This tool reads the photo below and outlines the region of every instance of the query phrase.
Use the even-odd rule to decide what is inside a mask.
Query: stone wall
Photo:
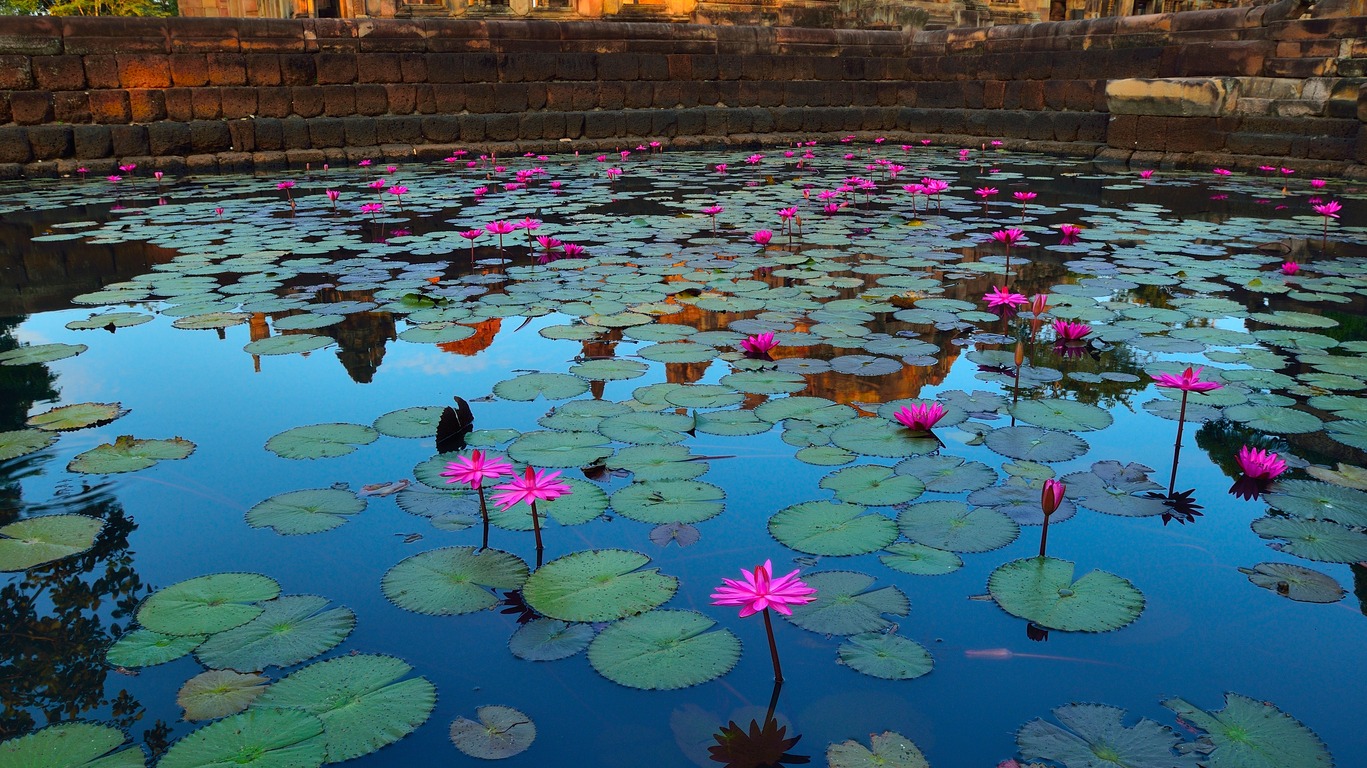
[[[1358,100],[1367,54],[1367,16],[1289,19],[1303,9],[1292,0],[1274,6],[916,33],[635,23],[433,20],[9,18],[0,23],[0,175],[52,175],[84,166],[98,174],[124,160],[170,171],[239,171],[376,157],[443,158],[453,147],[494,145],[503,154],[625,147],[659,137],[674,146],[759,143],[850,133],[971,143],[1002,138],[1007,146],[1148,163],[1284,164],[1318,172],[1358,174],[1367,152]]]

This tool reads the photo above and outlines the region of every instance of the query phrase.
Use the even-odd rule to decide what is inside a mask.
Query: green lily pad
[[[678,363],[701,363],[710,361],[718,357],[718,351],[713,347],[689,341],[678,341],[655,344],[643,347],[637,351],[638,355],[645,359],[667,364]]]
[[[891,624],[883,615],[906,616],[910,610],[910,605],[904,593],[894,586],[872,589],[875,579],[865,574],[846,571],[825,571],[808,574],[803,579],[807,585],[817,590],[816,599],[810,603],[792,606],[792,615],[784,618],[797,626],[819,634],[840,635],[852,635],[883,630]]]
[[[76,356],[86,351],[88,347],[82,344],[51,343],[24,346],[0,353],[0,365],[9,366],[16,366],[32,364],[44,364]]]
[[[891,519],[880,514],[866,514],[863,506],[848,503],[828,501],[811,501],[790,506],[770,517],[767,527],[776,540],[794,550],[815,555],[842,556],[864,554],[880,550],[893,542],[897,535],[896,523]]]
[[[740,658],[741,643],[728,629],[708,632],[717,623],[713,619],[698,612],[679,610],[655,610],[644,614],[624,619],[607,627],[590,643],[587,654],[591,666],[606,678],[624,686],[647,690],[671,690],[693,686],[712,680],[729,672]]]
[[[155,465],[157,461],[185,459],[192,454],[196,447],[194,443],[177,437],[166,440],[138,439],[126,435],[117,437],[113,444],[104,444],[76,456],[68,465],[68,471],[89,474],[111,474],[135,471]]]
[[[701,384],[678,386],[673,389],[666,395],[665,399],[668,403],[679,407],[690,408],[723,408],[740,404],[745,397],[729,387],[719,385]]]
[[[366,508],[367,502],[350,491],[337,489],[310,489],[279,494],[257,504],[246,513],[246,522],[254,528],[270,528],[283,535],[298,535],[315,533],[330,530],[344,524],[351,515],[358,514]]]
[[[689,480],[706,473],[709,466],[706,462],[696,461],[687,447],[675,445],[642,445],[628,447],[618,450],[606,463],[609,468],[632,472],[636,481]]]
[[[591,624],[565,622],[553,619],[537,618],[519,627],[509,640],[509,649],[514,656],[527,661],[553,661],[570,657],[585,649],[596,634]]]
[[[19,737],[0,742],[0,766],[7,768],[140,768],[146,764],[146,757],[141,748],[135,747],[109,755],[127,740],[125,733],[118,728],[92,723],[74,722],[52,725]]]
[[[323,610],[329,602],[326,598],[309,595],[292,595],[261,603],[262,613],[244,625],[213,635],[196,649],[196,656],[207,668],[243,671],[262,670],[269,666],[288,667],[318,656],[344,641],[355,626],[355,614],[345,607]]]
[[[891,545],[886,549],[887,554],[880,555],[881,562],[888,567],[901,572],[916,575],[940,575],[950,573],[957,570],[963,566],[963,561],[956,553],[916,543],[899,542]]]
[[[1273,705],[1234,693],[1225,693],[1225,709],[1214,712],[1203,710],[1181,699],[1171,699],[1161,703],[1191,725],[1206,732],[1215,748],[1199,761],[1206,768],[1332,768],[1334,761],[1323,743],[1315,733],[1288,714]]]
[[[608,506],[608,496],[599,486],[587,481],[563,477],[557,479],[568,484],[571,488],[570,492],[554,500],[538,502],[537,509],[540,524],[544,527],[548,518],[563,526],[580,525],[596,519],[606,511]],[[529,504],[518,504],[502,510],[492,507],[488,510],[491,524],[507,530],[520,531],[532,531],[534,527]]]
[[[546,616],[566,621],[585,622],[611,621],[650,610],[671,599],[678,586],[677,579],[658,573],[655,569],[637,571],[650,560],[645,554],[619,549],[603,549],[577,552],[547,563],[529,577],[522,592],[529,607]]]
[[[103,520],[92,517],[75,514],[37,516],[16,521],[0,528],[0,572],[23,571],[38,565],[68,557],[90,549],[104,526]]]
[[[1356,421],[1341,420],[1331,422],[1324,428],[1330,438],[1340,443],[1362,450],[1367,450],[1367,421]]]
[[[221,330],[247,322],[250,318],[250,314],[235,312],[212,312],[181,317],[172,322],[172,326],[178,329],[201,330]]]
[[[1009,562],[995,569],[988,580],[988,592],[1006,612],[1046,628],[1067,631],[1100,632],[1118,629],[1132,623],[1142,612],[1145,602],[1142,593],[1126,580],[1103,571],[1093,571],[1073,582],[1074,563],[1047,557],[1032,557]]]
[[[108,424],[129,412],[116,403],[80,403],[55,408],[28,418],[25,426],[41,430],[57,432],[75,430]]]
[[[1087,451],[1088,445],[1084,440],[1072,434],[1033,427],[1017,427],[1001,427],[986,434],[985,443],[991,450],[1010,458],[1041,462],[1058,462],[1074,459]]]
[[[829,768],[930,768],[929,763],[915,744],[898,733],[888,731],[881,734],[871,734],[870,739],[871,750],[852,740],[830,744],[827,748],[826,756]]]
[[[133,312],[116,312],[107,314],[93,315],[88,318],[69,322],[64,326],[70,330],[83,330],[112,329],[132,327],[151,321],[154,316]]]
[[[924,486],[918,478],[907,475],[895,474],[892,467],[871,464],[846,468],[825,476],[819,483],[820,487],[835,492],[837,499],[843,502],[868,506],[889,506],[909,502],[920,496],[924,490]]]
[[[493,393],[503,399],[517,401],[532,401],[544,396],[547,400],[563,400],[578,396],[588,391],[589,385],[585,380],[568,374],[554,373],[528,373],[494,384]]]
[[[801,375],[774,370],[743,371],[726,375],[719,380],[719,384],[729,387],[743,393],[772,395],[794,393],[806,388],[808,381]]]
[[[1006,514],[991,508],[970,508],[967,504],[957,501],[931,501],[911,505],[901,510],[898,515],[897,523],[901,533],[914,542],[945,551],[975,553],[995,550],[1014,542],[1020,533],[1019,525]]]
[[[315,351],[335,343],[334,339],[324,336],[302,333],[294,333],[264,338],[250,342],[243,347],[244,352],[254,355],[269,356],[304,353]]]
[[[27,429],[12,431],[0,432],[0,462],[34,453],[55,443],[57,439],[57,435],[38,430]]]
[[[1256,429],[1274,434],[1298,434],[1320,431],[1324,425],[1320,419],[1312,414],[1286,407],[1263,405],[1242,404],[1224,408],[1224,417]]]
[[[597,431],[602,435],[614,441],[640,445],[674,444],[682,441],[689,437],[686,433],[694,428],[694,421],[691,416],[671,413],[649,413],[632,413],[606,418],[601,421]]]
[[[586,361],[575,365],[570,368],[570,373],[581,378],[596,381],[612,381],[633,379],[644,375],[649,368],[646,364],[637,361],[617,359],[599,359]]]
[[[384,595],[400,608],[427,615],[458,615],[484,610],[497,604],[499,600],[491,589],[515,590],[522,587],[528,576],[528,568],[521,559],[507,552],[491,549],[482,551],[475,547],[455,546],[424,552],[405,559],[394,566],[384,576],[381,584]]]
[[[1336,563],[1354,563],[1367,560],[1367,534],[1332,522],[1315,520],[1305,520],[1275,517],[1263,517],[1252,522],[1253,531],[1265,539],[1287,539],[1286,543],[1276,546],[1280,551],[1314,561]]]
[[[444,408],[437,406],[421,406],[401,409],[387,413],[377,418],[373,425],[374,429],[381,434],[398,438],[426,438],[435,436]]]
[[[516,709],[500,706],[483,706],[476,709],[477,723],[462,716],[458,718],[450,726],[450,738],[459,751],[474,758],[489,760],[503,759],[519,754],[529,748],[536,736],[536,727],[529,717]]]
[[[214,634],[240,626],[257,617],[264,610],[255,603],[276,598],[280,590],[278,583],[268,577],[253,573],[219,573],[189,579],[159,590],[144,601],[137,613],[138,620],[146,629],[166,635],[186,636]]]
[[[641,522],[657,525],[671,523],[697,523],[714,517],[722,512],[725,493],[720,487],[707,483],[689,480],[639,482],[628,485],[614,493],[611,498],[611,507],[624,517]]]
[[[1292,564],[1267,562],[1258,564],[1251,569],[1240,569],[1254,584],[1295,601],[1315,603],[1334,603],[1342,599],[1346,593],[1334,578],[1315,570]]]
[[[609,438],[596,433],[582,432],[561,432],[540,431],[523,433],[508,446],[507,453],[514,460],[538,467],[556,469],[590,465],[612,455]]]
[[[1175,751],[1183,740],[1169,728],[1147,719],[1141,719],[1135,725],[1127,727],[1122,721],[1126,713],[1122,708],[1100,704],[1081,703],[1064,705],[1053,710],[1062,727],[1037,719],[1026,723],[1016,734],[1017,747],[1026,760],[1044,759],[1071,768],[1109,768],[1116,765],[1131,768],[1197,768],[1197,757],[1192,754],[1180,754]]]
[[[1011,409],[1012,414],[1020,421],[1043,428],[1068,432],[1075,431],[1092,431],[1104,429],[1113,423],[1113,418],[1108,412],[1097,406],[1074,401],[1054,399],[1046,400],[1024,400],[1017,403]]]
[[[922,433],[914,433],[900,425],[877,419],[857,419],[840,424],[831,432],[830,441],[836,446],[861,455],[888,458],[902,458],[914,455],[929,453],[939,448],[940,444],[935,437]]]
[[[870,632],[848,637],[839,647],[837,652],[840,662],[861,673],[879,678],[893,680],[910,680],[923,676],[932,670],[934,662],[928,651],[919,644],[899,635]]]
[[[177,704],[183,708],[186,720],[212,720],[241,712],[266,690],[269,679],[261,675],[242,673],[226,670],[209,670],[193,677],[184,684],[177,695]]]
[[[796,452],[795,458],[805,463],[820,466],[836,466],[850,463],[856,459],[857,455],[842,448],[821,445],[804,447]]]
[[[245,712],[217,721],[189,734],[173,744],[158,763],[158,768],[213,768],[226,765],[256,766],[260,768],[318,768],[326,759],[326,746],[320,737],[325,730],[320,718],[299,710],[261,710],[253,708]]]
[[[283,458],[300,460],[338,457],[354,452],[358,446],[373,443],[380,434],[370,426],[346,423],[325,423],[292,428],[270,438],[265,445],[265,449]]]
[[[918,478],[925,486],[926,490],[942,493],[957,493],[978,490],[996,483],[997,475],[992,468],[980,462],[967,462],[961,457],[946,455],[929,455],[907,458],[893,468],[899,474]]]
[[[751,411],[743,410],[729,410],[695,414],[695,429],[697,433],[725,436],[743,436],[761,434],[770,430],[773,425],[755,417]]]
[[[858,413],[852,408],[821,397],[792,396],[767,401],[754,408],[755,415],[762,420],[772,423],[777,423],[786,419],[798,419],[810,422],[819,426],[835,426],[855,418]]]
[[[1272,507],[1295,517],[1310,520],[1329,520],[1345,525],[1367,527],[1367,491],[1359,490],[1328,483],[1306,480],[1277,481],[1269,493],[1264,494],[1263,499]]]
[[[424,677],[399,680],[413,670],[410,664],[396,658],[374,655],[352,655],[312,664],[273,684],[252,708],[268,712],[303,712],[321,719],[327,763],[340,762],[367,755],[403,738],[427,721],[436,702],[436,688]]]
[[[178,636],[167,635],[140,628],[127,633],[121,637],[106,651],[106,661],[111,665],[129,668],[153,666],[175,660],[189,654],[206,638],[202,635]]]

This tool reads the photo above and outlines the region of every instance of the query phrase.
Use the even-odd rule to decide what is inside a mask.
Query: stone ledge
[[[1106,87],[1108,109],[1111,114],[1194,117],[1216,117],[1230,113],[1236,105],[1239,92],[1237,79],[1224,77],[1193,77],[1191,78],[1133,79],[1110,80]]]

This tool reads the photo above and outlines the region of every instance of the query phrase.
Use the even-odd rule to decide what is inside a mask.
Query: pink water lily
[[[1062,238],[1062,244],[1069,245],[1075,242],[1078,238],[1082,231],[1082,227],[1071,224],[1060,224],[1059,228]]]
[[[1287,261],[1282,264],[1280,268],[1283,274],[1289,276],[1297,274],[1301,266],[1296,261]]]
[[[581,245],[573,243],[567,243],[563,246],[566,257],[573,258],[583,257],[586,253],[586,248]]]
[[[1187,367],[1181,375],[1162,373],[1157,375],[1149,374],[1160,387],[1176,388],[1186,392],[1206,392],[1221,389],[1223,385],[1214,381],[1204,381],[1199,379],[1204,367]]]
[[[974,194],[986,200],[986,198],[994,196],[998,194],[997,188],[985,187],[974,189]]]
[[[1084,323],[1061,320],[1057,320],[1052,324],[1058,339],[1062,341],[1067,341],[1071,342],[1080,341],[1090,334],[1092,330],[1090,326]]]
[[[1041,493],[1041,509],[1044,519],[1041,538],[1039,557],[1046,557],[1047,537],[1050,519],[1052,515],[1062,504],[1066,490],[1065,484],[1051,478],[1045,481]]]
[[[1139,174],[1140,178],[1147,179],[1151,178],[1155,172],[1149,168],[1145,170],[1141,170]]]
[[[753,233],[752,238],[756,243],[762,246],[769,244],[773,236],[773,231],[762,229]]]
[[[776,348],[778,344],[772,332],[752,335],[741,341],[741,346],[748,356],[767,356],[769,352]]]
[[[1342,209],[1341,204],[1337,201],[1329,201],[1329,202],[1312,206],[1314,210],[1321,215],[1327,218],[1339,218],[1339,213]]]
[[[497,478],[513,474],[513,466],[502,457],[492,457],[479,450],[474,450],[469,457],[462,456],[447,464],[447,468],[441,474],[448,484],[459,483],[467,485],[478,492],[483,523],[483,548],[488,548],[489,528],[489,519],[485,494],[483,486],[485,480]]]
[[[1236,459],[1243,473],[1248,477],[1259,480],[1271,480],[1282,474],[1287,468],[1287,464],[1277,453],[1244,445],[1236,455]]]
[[[1013,309],[1027,303],[1028,299],[1024,295],[1012,292],[1008,289],[1002,286],[995,286],[992,291],[984,295],[984,299],[987,303],[989,308],[1005,307]]]
[[[928,431],[946,415],[946,409],[938,402],[920,403],[907,407],[900,408],[894,415],[895,419],[904,426],[913,431],[921,432]]]
[[[1037,197],[1037,193],[1025,191],[1023,192],[1017,192],[1013,193],[1013,197],[1017,200],[1026,203],[1036,198]]]
[[[740,606],[739,617],[746,617],[759,613],[763,614],[776,683],[784,681],[769,612],[770,608],[785,615],[792,615],[791,605],[806,605],[814,600],[816,591],[798,578],[799,570],[796,569],[777,579],[773,577],[772,562],[767,560],[752,571],[741,569],[743,580],[723,578],[723,586],[717,588],[711,596],[712,604],[718,606]]]
[[[536,506],[536,501],[552,501],[573,491],[570,485],[556,479],[561,475],[559,471],[539,471],[527,466],[523,475],[514,477],[510,482],[495,487],[494,503],[505,511],[520,503],[527,503],[530,507],[537,552],[537,567],[540,567],[544,550],[538,513]]]
[[[1007,246],[1009,248],[1015,245],[1025,238],[1023,230],[1015,228],[1004,229],[991,234],[992,239]]]

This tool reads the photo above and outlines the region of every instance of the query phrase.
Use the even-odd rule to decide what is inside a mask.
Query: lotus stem
[[[763,613],[768,640],[774,671],[775,683],[780,684],[784,682],[770,616],[770,611],[766,608]]]
[[[534,500],[530,502],[532,520],[536,546],[536,566],[539,568],[542,564],[544,550],[538,514]]]
[[[1168,492],[1170,497],[1174,492],[1175,486],[1175,478],[1179,459],[1185,420],[1185,414],[1187,406],[1188,390],[1183,390],[1179,415],[1179,422],[1174,449],[1173,461],[1170,476],[1170,480]]]
[[[478,492],[480,504],[480,508],[483,524],[483,534],[481,551],[489,548],[489,528],[490,524],[485,495],[482,483],[478,488]]]
[[[1042,558],[1046,557],[1047,537],[1048,535],[1049,523],[1051,515],[1045,513],[1041,536],[1039,553],[1039,557]]]

